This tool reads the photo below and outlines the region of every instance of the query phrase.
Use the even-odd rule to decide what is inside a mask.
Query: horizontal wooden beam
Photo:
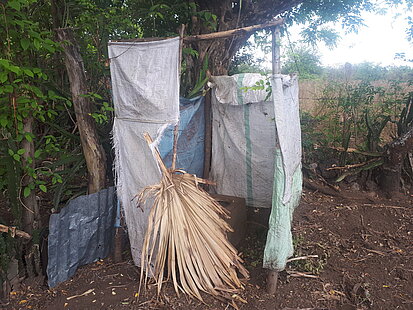
[[[239,36],[244,35],[260,30],[275,27],[283,24],[284,20],[281,18],[264,24],[255,25],[246,27],[238,28],[230,30],[197,35],[184,37],[184,42],[191,42],[203,40],[207,40],[224,38],[232,36]]]
[[[256,31],[275,27],[284,24],[284,19],[280,18],[273,21],[263,24],[256,25],[239,28],[229,30],[225,31],[189,36],[184,37],[183,40],[185,43],[189,43],[204,40],[209,40],[226,38],[232,36],[237,36],[246,35]],[[148,42],[168,39],[173,37],[153,37],[149,38],[142,38],[119,40],[114,40],[109,42],[109,46],[113,41],[113,43],[120,42]]]

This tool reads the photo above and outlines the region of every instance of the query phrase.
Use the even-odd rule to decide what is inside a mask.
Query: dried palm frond
[[[238,271],[244,278],[248,278],[248,272],[242,265],[242,260],[238,255],[237,250],[227,241],[226,232],[233,231],[222,217],[228,217],[227,211],[205,191],[199,187],[197,183],[209,183],[209,182],[179,170],[168,170],[162,161],[159,151],[155,148],[154,153],[162,172],[162,177],[160,183],[146,188],[139,194],[138,200],[141,204],[151,197],[154,202],[149,215],[148,226],[143,245],[141,260],[140,290],[144,279],[145,286],[148,277],[152,277],[155,281],[159,295],[163,284],[166,266],[166,280],[172,279],[175,290],[177,294],[181,291],[202,301],[200,291],[208,293],[218,298],[223,297],[231,300],[231,296],[244,286],[238,276]],[[149,135],[145,133],[145,138],[150,145],[152,141]]]

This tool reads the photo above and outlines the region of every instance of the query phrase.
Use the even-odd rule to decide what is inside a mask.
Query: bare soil
[[[286,270],[280,273],[276,297],[268,295],[265,290],[265,271],[261,267],[266,234],[265,226],[250,218],[248,234],[240,249],[243,253],[246,265],[251,273],[251,279],[245,284],[245,290],[235,297],[239,309],[284,309],[336,309],[340,310],[365,309],[413,309],[413,198],[408,195],[396,200],[383,200],[375,199],[371,204],[359,199],[359,192],[353,192],[354,200],[326,196],[317,192],[305,191],[300,205],[295,213],[293,227],[295,250],[295,257],[317,255],[317,257],[289,262]],[[158,297],[154,287],[150,287],[138,297],[139,271],[130,260],[117,264],[108,259],[87,266],[81,267],[73,278],[53,289],[46,289],[41,278],[28,281],[17,291],[11,293],[9,302],[4,305],[9,309],[167,309],[231,309],[230,305],[206,295],[203,303],[183,295],[177,296],[171,286],[167,284]],[[258,209],[255,217],[260,215]]]

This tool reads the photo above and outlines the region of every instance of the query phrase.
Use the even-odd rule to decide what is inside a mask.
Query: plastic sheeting
[[[52,214],[49,221],[48,258],[47,273],[48,279],[48,286],[53,287],[73,276],[79,266],[91,263],[107,256],[111,249],[114,237],[114,227],[116,208],[114,189],[113,187],[102,190],[96,193],[79,197],[72,200],[57,214]]]
[[[284,172],[284,166],[281,152],[278,148],[275,159],[274,182],[272,208],[269,220],[269,226],[263,260],[263,267],[274,270],[284,270],[286,265],[287,259],[292,256],[294,252],[292,238],[291,227],[294,209],[298,206],[302,190],[302,180],[301,165],[296,169],[293,174],[290,192],[291,193],[289,201],[285,203],[283,202],[285,183],[286,185],[286,176]]]
[[[158,183],[161,176],[160,172],[151,150],[142,136],[147,131],[155,140],[154,144],[158,144],[165,129],[172,124],[176,124],[179,114],[179,37],[160,41],[142,42],[109,42],[109,53],[115,115],[113,130],[113,140],[115,151],[115,164],[117,193],[122,205],[130,241],[133,259],[136,265],[140,265],[140,261],[142,245],[147,226],[147,221],[151,205],[149,202],[137,208],[136,201],[132,199],[146,186]]]
[[[272,198],[274,170],[274,160],[277,137],[276,138],[274,108],[272,102],[263,102],[268,93],[264,90],[259,91],[250,89],[246,90],[241,88],[252,86],[257,82],[266,78],[259,74],[240,74],[238,75],[213,77],[212,113],[213,117],[212,132],[212,146],[211,177],[217,184],[215,191],[219,194],[241,197],[245,198],[247,205],[251,207],[270,208],[272,203]]]
[[[264,102],[268,94],[266,89],[259,89],[243,88],[248,87],[256,86],[256,83],[262,80],[266,80],[266,76],[258,73],[248,73],[246,74],[238,74],[230,76],[216,76],[211,78],[214,89],[215,98],[222,104],[239,105],[250,103]]]
[[[285,178],[285,183],[282,202],[285,204],[292,198],[293,176],[296,170],[301,168],[301,159],[302,155],[301,146],[301,133],[299,111],[298,80],[296,76],[275,75],[271,77],[272,93],[272,98],[274,105],[275,122],[278,134],[279,147],[281,148]]]
[[[213,77],[214,90],[212,98],[213,122],[211,176],[213,180],[217,182],[216,192],[220,194],[237,196],[246,198],[247,204],[252,207],[271,207],[268,236],[264,254],[263,267],[275,270],[281,270],[285,268],[287,258],[293,254],[293,250],[291,230],[292,214],[300,199],[302,187],[301,160],[301,136],[298,100],[298,82],[296,76],[276,75],[270,77],[272,88],[272,97],[270,102],[262,102],[268,96],[265,90],[244,89],[248,87],[255,86],[257,81],[266,80],[261,74],[240,74],[235,76]]]
[[[274,111],[272,103],[245,104],[240,106],[213,104],[213,129],[212,142],[211,179],[217,183],[215,191],[220,194],[245,198],[247,206],[266,208],[271,208],[272,182],[274,174],[274,158],[276,141],[274,117]]]
[[[298,86],[297,78],[294,76],[275,75],[271,77],[272,95],[277,133],[279,145],[277,148],[274,165],[274,182],[272,200],[272,208],[269,220],[269,226],[263,260],[263,267],[274,270],[284,270],[288,258],[293,255],[293,246],[291,228],[294,209],[298,206],[302,190],[301,153],[301,133],[299,113]]]
[[[199,177],[203,177],[204,159],[204,146],[205,128],[204,105],[204,97],[195,97],[197,98],[190,99],[180,98],[180,108],[179,125],[177,151],[177,168],[182,169],[191,174],[195,174]],[[174,126],[170,125],[164,132],[159,145],[159,149],[164,162],[168,168],[170,167],[172,162],[173,144],[173,132]]]

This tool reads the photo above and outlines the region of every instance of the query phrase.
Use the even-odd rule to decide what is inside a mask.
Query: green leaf
[[[27,151],[24,149],[19,149],[17,152],[17,154],[22,155]]]
[[[8,120],[6,118],[2,118],[1,120],[0,118],[0,124],[2,127],[6,127],[8,123]]]
[[[26,198],[30,195],[31,189],[29,187],[25,187],[24,192],[25,193],[23,193],[25,198]]]
[[[33,140],[33,139],[30,133],[25,133],[25,137],[28,142],[32,142]]]
[[[30,88],[34,93],[37,97],[42,97],[43,95],[41,91],[38,87],[32,85]]]
[[[29,69],[23,69],[24,73],[29,76],[31,77],[35,77],[34,76],[33,72]]]
[[[39,158],[42,152],[41,150],[36,150],[34,154],[34,158],[37,159]]]
[[[50,39],[47,38],[44,40],[45,42],[46,43],[53,46],[55,43],[55,42]]]
[[[12,156],[14,155],[14,151],[10,149],[8,149],[8,153],[11,157]]]
[[[53,53],[55,52],[55,48],[52,46],[48,44],[43,44],[44,48],[46,48],[49,52]]]
[[[21,69],[20,68],[20,67],[12,65],[11,64],[8,68],[9,70],[17,74],[20,74]]]
[[[30,44],[30,40],[29,40],[26,38],[22,38],[20,41],[21,47],[24,49],[22,50],[27,50]]]
[[[5,59],[0,59],[0,65],[1,65],[6,68],[10,67],[9,66],[9,61]]]
[[[3,92],[8,93],[12,93],[13,91],[13,87],[10,85],[5,85],[3,88]]]
[[[41,48],[41,44],[39,40],[35,38],[33,42],[34,43],[34,47],[38,50]]]
[[[20,161],[20,155],[16,154],[15,154],[12,156],[14,160],[19,161]]]
[[[47,189],[45,185],[41,184],[42,185],[39,185],[40,190],[41,190],[46,193],[47,191]]]
[[[7,81],[8,77],[7,73],[5,72],[1,72],[0,75],[0,83],[5,83]]]
[[[32,102],[32,99],[30,98],[25,97],[21,96],[17,98],[17,103],[22,104],[28,103]]]
[[[20,2],[17,0],[11,0],[13,1],[8,1],[8,6],[18,11],[20,11],[21,7]]]
[[[197,95],[201,90],[204,86],[208,80],[209,78],[207,77],[203,80],[198,82],[195,86],[193,90],[188,94],[188,98],[191,98]]]

